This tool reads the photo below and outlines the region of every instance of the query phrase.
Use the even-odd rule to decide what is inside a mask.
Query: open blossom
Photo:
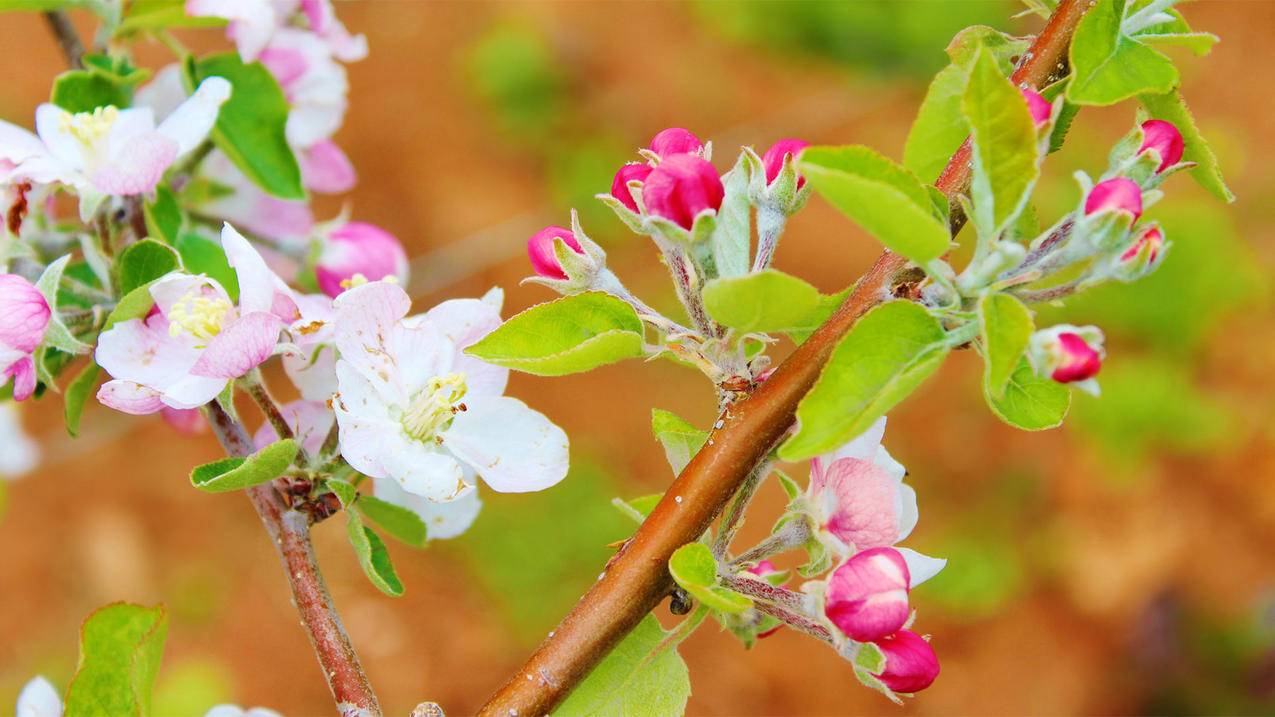
[[[724,197],[724,188],[718,173],[712,164],[696,155],[680,154],[665,159],[647,176],[643,186],[643,203],[648,213],[663,217],[686,229],[692,228],[696,216],[705,211],[715,211],[719,209]]]
[[[889,635],[902,628],[909,616],[908,592],[911,580],[906,562],[901,554],[893,548],[874,548],[856,554],[836,569],[828,579],[825,606],[825,614],[834,625],[850,638],[859,641],[872,641]]]
[[[1183,138],[1176,126],[1169,122],[1162,120],[1148,120],[1141,125],[1144,135],[1144,140],[1139,149],[1139,153],[1154,149],[1161,159],[1156,171],[1161,173],[1167,168],[1181,161],[1184,151],[1184,143]]]
[[[473,491],[475,473],[497,492],[537,491],[556,484],[567,474],[568,444],[565,432],[517,399],[502,396],[509,371],[466,355],[464,350],[500,324],[498,308],[480,299],[445,301],[424,314],[407,318],[411,300],[399,286],[377,281],[348,290],[336,299],[335,342],[340,354],[336,367],[339,391],[332,401],[339,425],[341,453],[352,466],[372,479],[393,479],[404,492],[436,501],[456,500]]]
[[[227,37],[233,41],[244,62],[255,61],[276,33],[289,27],[293,18],[300,11],[314,33],[326,43],[333,54],[343,61],[349,62],[363,59],[367,54],[367,42],[362,35],[352,36],[336,18],[330,0],[186,0],[185,9],[187,14],[196,17],[216,17],[228,20]]]
[[[180,104],[156,127],[152,109],[145,107],[124,109],[108,106],[89,112],[71,114],[53,104],[41,104],[36,111],[36,134],[0,120],[0,159],[15,165],[8,171],[9,181],[25,180],[38,183],[61,183],[83,193],[113,196],[134,195],[152,191],[172,163],[195,148],[211,131],[221,106],[231,95],[231,84],[221,77],[210,77],[202,83],[190,97]]]
[[[661,131],[654,136],[649,145],[649,149],[664,160],[679,154],[693,154],[698,153],[703,149],[703,145],[699,138],[687,129],[676,127],[672,127]]]
[[[13,396],[15,400],[22,401],[30,397],[35,390],[36,378],[33,353],[42,341],[51,316],[50,309],[45,299],[35,287],[23,277],[11,274],[0,274],[0,387],[13,379]]]
[[[113,377],[98,392],[99,401],[122,412],[137,414],[155,413],[165,406],[181,409],[196,408],[214,399],[230,380],[243,376],[273,354],[282,328],[302,317],[288,287],[271,272],[255,249],[231,225],[224,225],[221,243],[238,279],[240,295],[237,307],[222,286],[210,278],[175,272],[156,281],[149,290],[156,303],[148,316],[120,323],[100,336],[95,360]]]
[[[329,296],[335,297],[352,284],[362,281],[375,281],[391,277],[400,282],[405,282],[407,278],[408,264],[406,253],[396,237],[377,226],[363,222],[347,222],[329,233],[325,239],[315,269],[319,288]]]
[[[23,688],[18,697],[15,708],[15,717],[60,717],[63,713],[63,707],[60,695],[48,680],[41,676],[37,676],[28,682]]]
[[[650,165],[643,163],[629,163],[622,166],[615,174],[611,189],[611,195],[631,211],[638,212],[638,207],[632,191],[628,185],[632,181],[644,182],[653,169]]]
[[[559,263],[554,248],[556,239],[561,239],[566,245],[579,254],[584,254],[583,249],[571,230],[560,226],[548,226],[533,235],[528,241],[527,248],[528,256],[534,272],[539,276],[551,279],[565,280],[569,278]]]
[[[786,157],[796,158],[806,147],[810,146],[809,142],[800,139],[789,138],[778,141],[768,148],[762,158],[767,184],[775,181],[783,167],[784,161]],[[798,175],[797,188],[804,186],[805,178]]]
[[[874,642],[885,653],[886,662],[883,671],[875,676],[892,690],[901,693],[915,693],[929,687],[938,676],[940,668],[936,654],[928,641],[910,630],[900,630],[894,634]]]

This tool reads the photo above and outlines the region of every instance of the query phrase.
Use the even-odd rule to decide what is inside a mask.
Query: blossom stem
[[[805,595],[779,586],[772,585],[761,578],[745,577],[734,575],[726,575],[721,577],[723,585],[735,591],[756,599],[765,601],[800,612],[805,610]]]
[[[240,379],[241,384],[252,399],[263,413],[277,434],[279,439],[289,439],[294,438],[294,433],[291,427],[273,399],[261,378],[259,370],[255,369]]]
[[[548,713],[668,594],[673,584],[666,567],[672,552],[702,535],[743,481],[793,425],[797,405],[814,383],[839,342],[867,311],[891,297],[916,298],[918,280],[907,272],[908,260],[887,251],[878,258],[839,309],[745,399],[729,406],[721,417],[722,424],[671,485],[660,502],[617,555],[612,557],[605,575],[595,583],[549,637],[483,707],[480,713],[489,717]],[[1039,87],[1065,76],[1071,35],[1090,4],[1085,0],[1061,0],[1011,77],[1013,84]],[[968,139],[952,158],[935,185],[952,200],[968,191],[972,147]],[[956,208],[950,218],[952,229],[959,229],[967,218]]]
[[[1013,293],[1024,303],[1039,303],[1052,301],[1063,298],[1072,294],[1079,288],[1081,282],[1077,280],[1050,288],[1038,290],[1024,290]]]
[[[773,603],[763,601],[755,603],[755,609],[762,613],[776,618],[790,627],[831,645],[835,645],[832,633],[827,628],[806,616],[786,609]]]
[[[246,492],[276,547],[290,584],[295,605],[339,710],[343,716],[382,715],[379,704],[332,602],[316,561],[309,535],[310,517],[302,512],[288,508],[272,485],[268,483],[249,488]],[[212,430],[228,454],[234,456],[246,456],[252,453],[252,444],[243,426],[214,402],[210,402],[204,410]]]
[[[716,326],[708,316],[698,287],[697,268],[686,249],[673,247],[665,250],[664,255],[675,285],[677,295],[685,307],[694,325],[705,338],[710,338],[716,335]]]
[[[66,12],[55,10],[43,12],[43,16],[54,34],[71,69],[83,69],[82,57],[85,53],[85,49]]]
[[[811,537],[810,529],[803,521],[792,521],[751,549],[731,561],[730,566],[734,568],[754,564],[771,556],[788,551],[804,545]]]
[[[757,213],[757,223],[758,241],[757,252],[752,267],[753,274],[770,267],[780,237],[787,223],[787,215],[772,207],[759,207]]]
[[[743,522],[744,515],[756,491],[770,471],[771,465],[769,461],[764,461],[752,471],[736,493],[734,498],[726,510],[719,526],[719,531],[713,546],[713,554],[720,559],[726,555],[732,542]]]

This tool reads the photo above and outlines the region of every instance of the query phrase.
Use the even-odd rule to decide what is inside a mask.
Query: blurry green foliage
[[[466,51],[465,64],[466,75],[471,87],[492,112],[501,132],[525,142],[532,142],[550,135],[564,118],[567,84],[566,73],[541,35],[532,28],[516,25],[493,27]]]
[[[1016,8],[1013,3],[996,0],[951,0],[919,3],[894,0],[856,0],[852,2],[817,0],[794,2],[770,0],[699,0],[694,6],[707,27],[718,30],[731,39],[787,52],[811,55],[882,74],[904,73],[923,76],[934,73],[948,61],[942,50],[958,30],[973,23],[1002,26]]]
[[[616,219],[612,211],[594,198],[598,193],[609,193],[613,177],[618,168],[627,161],[636,161],[638,157],[634,148],[626,146],[624,142],[610,135],[582,137],[572,135],[567,142],[556,143],[548,155],[548,182],[555,208],[565,215],[568,209],[573,208],[579,210],[581,222],[592,238],[605,246],[608,238],[616,236],[623,227]]]
[[[158,715],[201,715],[217,704],[233,702],[234,687],[230,671],[224,664],[210,658],[194,658],[171,664],[167,664],[161,672],[153,697],[153,714]]]
[[[632,524],[611,505],[612,498],[621,492],[618,481],[587,459],[575,454],[569,476],[554,488],[534,494],[484,494],[484,507],[473,527],[462,537],[447,546],[458,550],[472,573],[507,619],[512,632],[527,645],[539,641],[592,582],[613,551],[607,544],[632,532]]]
[[[1025,579],[1022,556],[1010,531],[991,528],[986,524],[974,524],[946,532],[935,544],[941,546],[938,555],[949,560],[948,567],[918,589],[918,601],[927,605],[933,604],[952,617],[964,620],[976,620],[993,615],[1023,590]]]

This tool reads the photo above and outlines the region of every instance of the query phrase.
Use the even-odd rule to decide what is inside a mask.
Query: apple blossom
[[[226,36],[234,42],[243,61],[250,62],[257,59],[267,45],[278,32],[291,29],[293,16],[300,10],[313,32],[325,43],[330,51],[344,62],[362,60],[367,54],[367,43],[363,35],[351,36],[343,25],[336,19],[330,0],[186,0],[185,12],[192,17],[218,17],[228,21]]]
[[[287,27],[278,31],[258,58],[277,79],[290,105],[286,129],[287,139],[292,146],[304,150],[330,138],[342,124],[347,107],[348,80],[345,68],[333,60],[327,48],[312,33]],[[332,158],[312,157],[306,161],[332,164],[324,173],[333,174],[343,168],[350,171],[341,192],[353,185],[353,170],[348,161],[334,144],[322,150]]]
[[[164,406],[160,411],[162,417],[167,424],[179,433],[189,436],[197,436],[207,433],[209,427],[207,421],[198,409],[178,409]]]
[[[347,222],[327,234],[315,268],[319,288],[328,296],[335,297],[351,285],[351,281],[360,281],[355,277],[362,277],[362,281],[375,281],[391,277],[402,283],[407,279],[408,263],[407,256],[397,238],[379,227],[365,222]]]
[[[1092,380],[1099,372],[1104,357],[1102,332],[1095,327],[1076,327],[1068,325],[1059,325],[1035,332],[1030,339],[1028,355],[1038,372],[1061,383],[1075,383],[1078,387],[1091,392],[1096,392],[1096,385]]]
[[[631,211],[638,212],[639,208],[628,183],[634,181],[643,182],[653,169],[649,164],[641,163],[629,163],[624,165],[615,173],[611,188],[611,195]]]
[[[783,167],[785,158],[790,156],[794,160],[810,143],[800,139],[789,138],[776,141],[765,153],[762,158],[767,184],[775,181]],[[805,183],[805,178],[798,175],[797,188],[803,187]]]
[[[214,399],[231,380],[242,376],[273,355],[281,329],[302,317],[289,289],[271,272],[255,249],[228,223],[222,231],[222,244],[230,263],[236,272],[240,291],[238,307],[232,303],[224,288],[213,279],[174,272],[156,281],[149,290],[156,304],[147,317],[123,322],[100,335],[95,360],[113,377],[97,393],[103,404],[127,413],[142,414],[158,412],[165,406],[181,409],[196,408]]]
[[[724,197],[724,188],[720,178],[712,164],[696,155],[680,154],[666,159],[648,175],[643,186],[643,203],[648,213],[663,217],[689,230],[700,212],[719,210]]]
[[[13,396],[16,401],[23,401],[30,397],[34,391],[36,383],[36,373],[32,354],[42,342],[51,317],[51,312],[47,302],[39,290],[23,277],[12,274],[0,274],[0,387],[13,379]]]
[[[1020,91],[1026,103],[1035,126],[1039,128],[1047,124],[1053,112],[1053,105],[1039,93],[1029,88],[1023,87]]]
[[[902,555],[892,548],[885,547],[866,550],[856,554],[837,568],[827,580],[825,613],[829,620],[849,638],[859,641],[877,640],[900,629],[909,617],[908,593],[910,581],[908,567]]]
[[[548,226],[534,234],[528,241],[527,248],[529,258],[534,272],[539,276],[550,279],[567,280],[567,275],[559,263],[554,250],[555,240],[559,239],[578,254],[584,254],[583,249],[571,230],[560,226]]]
[[[918,692],[930,686],[940,673],[940,667],[936,654],[928,641],[910,630],[902,629],[894,634],[875,641],[884,654],[886,661],[883,671],[875,676],[893,691],[908,694]]]
[[[339,422],[341,453],[353,467],[371,478],[394,479],[405,492],[437,501],[455,500],[474,490],[473,473],[499,492],[535,491],[554,485],[567,474],[568,443],[564,431],[516,399],[502,396],[509,371],[466,355],[463,350],[500,324],[498,308],[483,300],[448,300],[422,315],[407,318],[411,300],[399,285],[375,281],[345,292],[336,299],[335,342],[341,355],[336,365],[339,390],[332,402]]]
[[[1184,143],[1182,135],[1172,123],[1162,120],[1148,120],[1141,125],[1144,135],[1144,140],[1138,151],[1139,154],[1148,150],[1154,150],[1161,160],[1157,168],[1157,173],[1162,172],[1167,168],[1181,161],[1184,151]]]
[[[1129,213],[1135,222],[1142,212],[1142,192],[1137,183],[1127,178],[1119,177],[1099,182],[1089,193],[1085,200],[1084,211],[1087,216],[1100,212],[1115,211]]]
[[[657,155],[663,160],[681,154],[694,154],[703,151],[703,144],[698,137],[688,130],[680,127],[673,127],[662,130],[654,136],[649,145],[650,151]]]
[[[48,680],[40,675],[26,683],[18,697],[15,708],[15,717],[60,717],[63,713],[63,705],[60,695]]]
[[[210,77],[203,82],[190,97],[180,104],[157,126],[151,108],[119,109],[113,106],[100,107],[93,111],[72,114],[52,104],[41,104],[36,111],[36,134],[0,120],[0,158],[16,165],[8,171],[9,181],[26,180],[38,183],[61,183],[89,196],[116,196],[140,194],[152,191],[173,161],[193,150],[211,131],[221,105],[230,97],[231,85],[222,77]]]

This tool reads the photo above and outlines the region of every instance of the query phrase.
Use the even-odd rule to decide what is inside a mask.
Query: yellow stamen
[[[407,434],[417,440],[426,441],[448,426],[456,413],[466,410],[461,402],[467,391],[464,373],[450,373],[444,376],[431,378],[426,384],[414,397],[401,418],[402,425]]]
[[[119,110],[115,106],[98,107],[92,113],[86,112],[74,114],[62,114],[60,123],[61,129],[69,133],[82,144],[87,147],[93,147],[109,133],[119,115]]]
[[[231,307],[230,302],[220,297],[211,297],[200,295],[198,290],[192,290],[172,305],[167,315],[170,324],[169,331],[171,336],[176,337],[183,334],[205,342],[220,333],[225,316]]]

